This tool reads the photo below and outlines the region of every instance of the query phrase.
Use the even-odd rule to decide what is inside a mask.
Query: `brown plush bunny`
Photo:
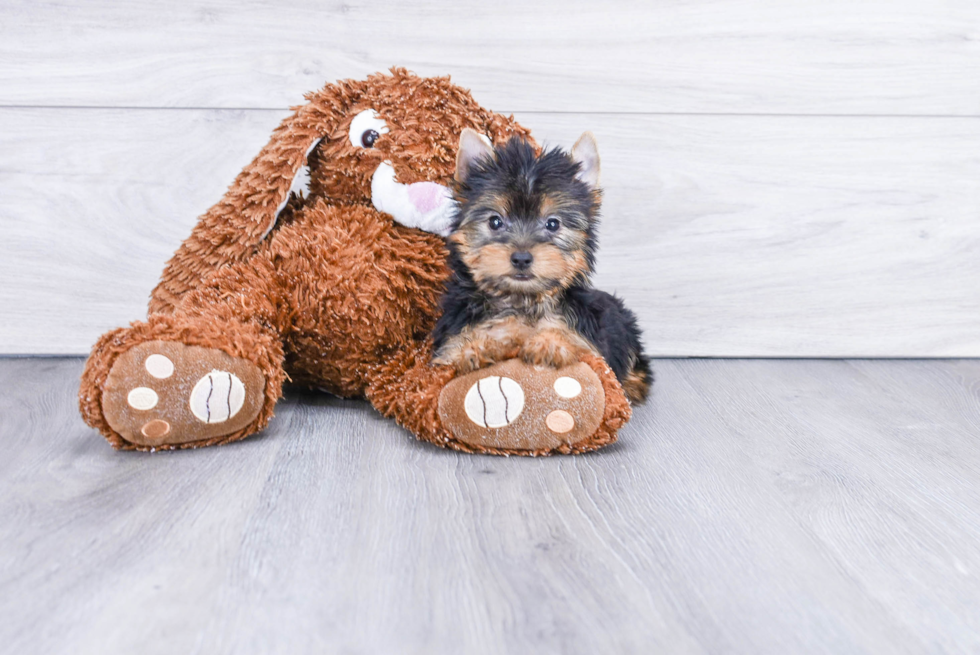
[[[456,379],[450,368],[431,365],[430,331],[436,321],[438,300],[448,274],[444,239],[454,209],[449,191],[460,133],[468,126],[496,141],[529,133],[512,119],[485,110],[447,78],[421,78],[398,68],[360,81],[344,80],[316,92],[275,130],[270,141],[236,179],[224,197],[203,216],[167,266],[151,298],[148,319],[107,333],[95,344],[81,381],[80,406],[83,418],[116,448],[145,450],[195,447],[235,441],[263,429],[271,418],[285,379],[345,396],[364,396],[380,411],[426,441],[468,452],[535,454],[587,452],[612,442],[631,411],[612,370],[597,356],[561,370],[535,368],[513,359]],[[290,193],[306,165],[310,169],[307,195]]]

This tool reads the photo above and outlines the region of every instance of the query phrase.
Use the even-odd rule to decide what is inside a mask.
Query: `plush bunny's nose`
[[[408,185],[408,196],[411,202],[419,212],[424,214],[443,205],[449,198],[445,187],[439,184],[431,182],[419,182]]]
[[[456,206],[449,188],[434,182],[427,181],[410,184],[399,183],[391,163],[386,161],[380,164],[373,175],[371,184],[372,202],[375,208],[390,215],[399,223],[408,227],[413,227],[444,236],[448,236],[451,231]]]

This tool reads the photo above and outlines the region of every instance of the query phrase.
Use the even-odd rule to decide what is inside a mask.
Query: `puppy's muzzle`
[[[525,272],[530,268],[533,262],[533,257],[530,252],[524,251],[517,251],[512,254],[510,260],[513,267],[518,271]]]

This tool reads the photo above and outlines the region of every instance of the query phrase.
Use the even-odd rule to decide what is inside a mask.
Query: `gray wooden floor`
[[[537,459],[466,456],[417,443],[362,403],[293,390],[266,435],[229,446],[188,452],[147,454],[114,452],[77,417],[75,398],[81,359],[0,359],[0,651],[14,653],[590,653],[977,653],[980,640],[980,361],[661,360],[656,363],[659,379],[652,403],[640,409],[617,445],[590,456]]]

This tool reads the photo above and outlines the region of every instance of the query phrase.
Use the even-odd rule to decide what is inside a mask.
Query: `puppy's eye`
[[[560,227],[560,221],[556,218],[551,217],[547,220],[545,224],[546,229],[551,232],[557,232]]]
[[[352,119],[349,130],[349,140],[352,146],[356,148],[372,148],[377,140],[383,134],[388,133],[388,128],[384,121],[379,118],[373,109],[368,109],[359,113]]]
[[[504,227],[504,222],[500,216],[496,215],[490,217],[488,222],[491,230],[498,231]]]

